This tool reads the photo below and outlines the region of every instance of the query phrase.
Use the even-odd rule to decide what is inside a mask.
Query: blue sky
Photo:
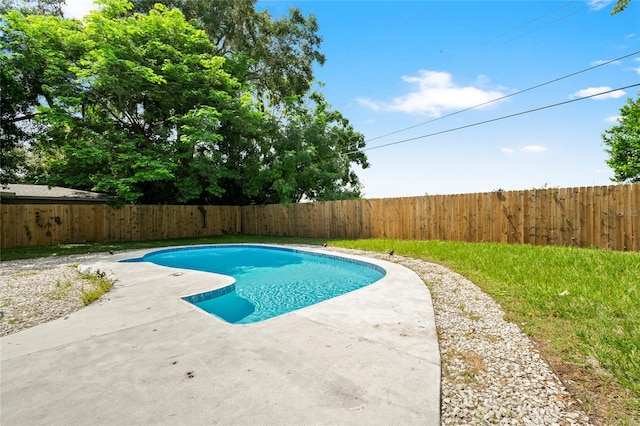
[[[520,116],[385,147],[377,147],[578,98],[640,82],[640,53],[555,83],[449,117],[445,116],[640,50],[640,0],[633,0],[625,11],[610,17],[611,1],[328,1],[260,0],[256,7],[268,9],[273,16],[280,16],[293,6],[316,16],[323,39],[322,50],[328,61],[316,70],[316,78],[324,83],[322,90],[328,102],[348,118],[356,129],[365,135],[370,168],[358,171],[366,198],[394,197],[555,187],[609,185],[612,174],[600,133],[614,125],[616,117],[628,98],[637,98],[640,87],[636,87]],[[67,0],[69,15],[81,15],[89,3],[78,0]]]

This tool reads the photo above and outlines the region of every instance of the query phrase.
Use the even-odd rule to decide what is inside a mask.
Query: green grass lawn
[[[432,261],[446,266],[470,279],[498,302],[506,313],[507,319],[516,323],[537,342],[546,357],[567,382],[575,383],[569,388],[582,399],[588,409],[606,424],[640,424],[640,252],[629,253],[604,250],[538,246],[434,241],[375,240],[335,240],[328,243],[333,246],[383,252],[393,249],[396,254]],[[295,243],[318,244],[326,241],[320,239],[244,236],[223,236],[204,238],[127,243],[85,244],[2,250],[2,260],[167,246],[212,243]]]

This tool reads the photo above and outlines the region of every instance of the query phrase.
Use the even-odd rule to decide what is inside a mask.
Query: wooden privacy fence
[[[611,186],[532,190],[384,199],[371,199],[288,205],[247,206],[242,208],[242,233],[249,234],[331,238],[385,238],[427,240],[432,239],[477,242],[499,242],[541,245],[593,246],[618,250],[640,251],[640,184]]]
[[[617,250],[640,251],[640,184],[628,185],[532,190],[383,199],[369,199],[284,205],[246,206],[158,206],[128,205],[121,209],[114,209],[106,205],[26,205],[10,204],[2,205],[2,247],[18,247],[89,241],[131,241],[219,235],[226,233],[329,238],[370,238],[433,239],[478,242],[500,242],[539,245],[593,246]]]
[[[88,242],[135,241],[218,235],[225,233],[238,233],[240,228],[240,208],[231,206],[181,206],[159,205],[127,205],[119,209],[115,209],[106,204],[5,204],[1,206],[2,220],[2,248]]]

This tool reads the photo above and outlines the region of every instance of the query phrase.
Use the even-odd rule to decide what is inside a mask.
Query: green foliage
[[[252,1],[176,2],[186,12],[160,4],[147,9],[121,0],[100,0],[100,9],[81,21],[42,15],[25,15],[14,9],[1,16],[6,25],[2,34],[5,49],[0,52],[2,64],[3,163],[2,181],[15,181],[20,175],[28,182],[98,191],[117,196],[120,202],[153,204],[160,203],[227,204],[274,203],[359,196],[359,184],[350,164],[368,165],[362,151],[363,139],[338,112],[332,111],[320,96],[307,94],[312,80],[312,63],[324,61],[317,49],[320,41],[315,20],[292,10],[290,17],[273,21],[266,12],[256,13]],[[306,102],[315,103],[315,108],[306,108]]]
[[[605,143],[610,148],[606,151],[610,156],[606,163],[614,170],[614,176],[613,180],[617,182],[628,182],[633,183],[640,182],[640,95],[637,100],[628,99],[626,104],[621,109],[619,123],[603,133],[602,137]]]
[[[615,5],[613,9],[612,10],[611,15],[617,14],[625,9],[631,1],[632,0],[617,0]]]
[[[311,200],[325,200],[349,198],[349,194],[354,198],[359,197],[359,179],[349,168],[352,163],[359,164],[365,169],[368,165],[366,158],[359,149],[364,147],[364,137],[355,131],[348,122],[339,112],[331,110],[319,93],[314,93],[310,96],[309,105],[295,101],[287,103],[284,115],[291,118],[275,135],[263,152],[262,170],[263,188],[261,194],[265,197],[262,202],[270,203],[297,202],[305,198]]]
[[[159,6],[148,14],[116,18],[108,17],[126,12],[120,3],[110,2],[116,8],[90,15],[82,32],[78,34],[89,48],[72,69],[78,82],[64,99],[66,104],[42,109],[42,117],[55,135],[56,146],[62,139],[61,156],[52,158],[48,165],[48,175],[57,177],[57,184],[118,194],[125,202],[159,203],[184,202],[200,199],[204,192],[217,194],[222,191],[216,180],[221,164],[197,149],[199,144],[211,145],[221,138],[217,128],[218,123],[227,120],[226,116],[243,117],[252,114],[237,93],[243,88],[224,68],[225,59],[210,54],[211,46],[204,33],[187,23],[180,11]],[[206,185],[189,184],[198,170],[207,177]],[[202,161],[208,161],[210,174],[201,172]],[[40,148],[56,148],[42,140]]]
[[[39,125],[23,125],[31,120],[35,114],[34,106],[38,104],[38,99],[43,93],[43,78],[47,70],[45,55],[35,41],[25,33],[25,29],[28,25],[27,18],[15,10],[8,10],[7,14],[0,15],[0,20],[5,24],[0,34],[0,43],[3,47],[0,51],[0,139],[2,146],[0,153],[0,183],[16,182],[24,171],[23,164],[26,158],[25,141],[40,130]]]

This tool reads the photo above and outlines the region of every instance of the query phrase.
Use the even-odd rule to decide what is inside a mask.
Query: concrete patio
[[[150,249],[107,256],[82,267],[103,271],[116,280],[113,290],[96,303],[64,318],[2,338],[0,422],[4,425],[199,424],[247,425],[252,424],[367,424],[439,425],[440,415],[440,358],[431,297],[426,286],[414,272],[391,262],[348,256],[383,266],[388,272],[383,279],[364,288],[297,311],[254,324],[233,326],[180,299],[184,296],[221,287],[233,281],[230,277],[188,270],[178,270],[147,263],[122,263],[118,260],[142,256]],[[315,252],[322,249],[303,247]]]

